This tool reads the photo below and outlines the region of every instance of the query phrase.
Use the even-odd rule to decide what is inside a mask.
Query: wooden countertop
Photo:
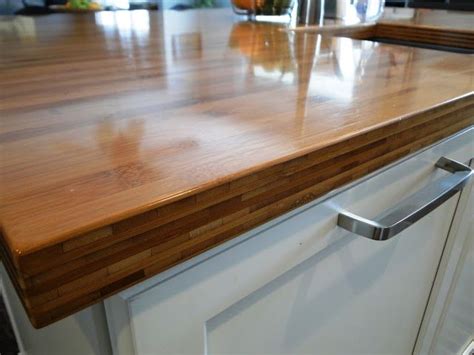
[[[472,20],[473,13],[469,11],[459,11],[437,10],[425,9],[403,8],[386,8],[381,19],[377,22],[382,23],[389,23],[402,24],[414,26],[423,26],[446,30],[474,31],[474,23]]]
[[[0,153],[1,198],[0,203],[1,247],[3,259],[34,325],[40,328],[125,288],[406,155],[473,124],[474,110],[474,59],[472,55],[443,52],[334,37],[309,31],[290,31],[276,24],[238,23],[228,10],[194,10],[183,12],[101,12],[93,14],[6,18],[0,21]],[[366,38],[374,36],[374,26],[367,31],[355,31],[351,37]],[[474,38],[471,28],[460,32],[464,39]]]

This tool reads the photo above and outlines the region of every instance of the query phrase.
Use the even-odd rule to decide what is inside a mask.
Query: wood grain
[[[474,31],[461,30],[457,29],[446,29],[429,26],[417,26],[402,24],[379,23],[375,26],[374,37],[380,38],[400,40],[409,41],[426,44],[430,44],[454,47],[458,47],[468,49],[474,49]]]
[[[414,43],[452,47],[457,47],[465,49],[474,49],[474,27],[471,13],[439,10],[392,8],[386,8],[382,17],[378,22],[366,23],[347,24],[342,20],[325,19],[324,26],[299,26],[292,30],[346,37],[357,39],[367,39],[372,40],[383,39],[396,40]]]
[[[234,23],[227,10],[200,11],[152,13],[140,12],[141,17],[124,12],[132,26],[125,27],[110,12],[79,16],[59,15],[32,19],[34,32],[20,32],[29,26],[13,26],[0,37],[0,87],[0,124],[1,232],[0,254],[35,328],[45,326],[272,219],[473,124],[474,114],[473,56],[366,42],[333,36],[372,37],[379,29],[371,25],[320,31],[313,29],[290,31],[278,25],[255,23]],[[182,26],[173,26],[178,15]]]

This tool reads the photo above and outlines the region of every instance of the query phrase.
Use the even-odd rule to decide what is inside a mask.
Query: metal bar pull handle
[[[444,157],[440,157],[435,166],[451,173],[448,177],[444,177],[435,181],[426,187],[407,198],[388,212],[386,216],[377,221],[370,220],[348,212],[339,213],[337,225],[349,231],[364,237],[376,240],[386,240],[395,236],[428,214],[458,192],[462,190],[473,174],[473,170],[468,166],[453,160]]]

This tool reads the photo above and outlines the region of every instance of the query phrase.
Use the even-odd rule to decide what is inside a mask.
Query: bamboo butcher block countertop
[[[354,180],[473,124],[474,112],[474,61],[471,55],[384,44],[342,37],[363,38],[399,36],[390,25],[405,26],[402,35],[422,42],[474,47],[474,29],[423,23],[438,12],[414,12],[412,19],[349,27],[340,24],[322,33],[313,27],[295,31],[276,24],[238,22],[229,9],[152,12],[100,12],[92,14],[5,18],[0,19],[0,217],[2,258],[34,326],[39,328],[73,313]],[[448,13],[454,21],[464,16]]]

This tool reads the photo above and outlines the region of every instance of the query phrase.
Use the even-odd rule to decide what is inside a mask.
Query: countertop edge
[[[244,177],[249,182],[264,181],[262,186],[252,190],[237,190],[239,195],[227,195],[225,189],[219,195],[215,189],[229,184],[218,185],[211,190],[213,199],[196,201],[196,194],[182,199],[186,203],[169,215],[146,212],[147,216],[135,216],[132,220],[120,225],[122,230],[117,239],[113,239],[107,230],[101,235],[87,234],[82,241],[74,240],[70,250],[60,255],[57,246],[28,255],[22,255],[18,269],[3,245],[1,253],[7,260],[8,270],[19,292],[33,324],[39,328],[65,317],[98,301],[144,280],[166,269],[255,227],[307,203],[389,164],[474,124],[474,93],[469,93],[460,97],[416,113],[394,119],[348,137],[343,137],[332,144],[315,150],[308,149],[283,162],[275,162]],[[111,241],[110,247],[116,248],[116,253],[111,255],[103,240]],[[156,223],[156,215],[166,216],[160,223]],[[174,204],[158,207],[167,208]]]

